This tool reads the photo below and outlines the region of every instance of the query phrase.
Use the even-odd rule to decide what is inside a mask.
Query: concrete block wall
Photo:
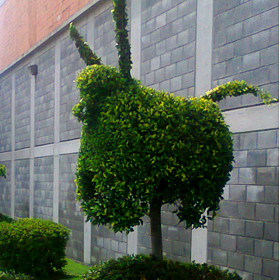
[[[24,218],[29,217],[29,206],[30,192],[29,187],[30,177],[30,160],[28,159],[23,159],[19,160],[15,160],[15,181],[16,182],[15,187],[15,215],[20,218]]]
[[[278,72],[279,64],[278,57],[279,47],[278,43],[279,39],[278,15],[279,11],[278,5],[278,1],[274,0],[261,1],[257,0],[241,1],[232,1],[214,0],[213,45],[213,86],[217,84],[222,84],[228,81],[237,80],[243,80],[269,90],[273,97],[278,97],[279,85],[278,80],[279,76]],[[247,106],[260,103],[258,99],[249,95],[236,98],[229,98],[220,103],[224,109],[229,109]]]
[[[278,143],[278,130],[267,130],[263,131],[240,133],[233,134],[235,146],[235,163],[231,178],[226,187],[224,193],[225,200],[221,202],[221,208],[218,216],[214,221],[209,223],[208,232],[208,262],[236,270],[246,279],[278,279],[278,250],[279,242],[278,235],[279,219],[278,156],[279,152]]]
[[[61,54],[60,63],[60,128],[60,141],[64,141],[79,138],[81,130],[80,124],[77,122],[72,113],[72,109],[74,105],[78,103],[79,97],[79,93],[75,86],[74,81],[77,75],[80,71],[85,65],[83,61],[80,58],[75,46],[67,34],[62,39],[60,45],[60,56]],[[83,26],[80,30],[81,34],[86,38],[86,26]]]
[[[278,128],[268,123],[262,127],[254,127],[253,121],[251,127],[243,129],[241,121],[236,119],[237,124],[233,135],[235,164],[230,179],[224,191],[224,197],[218,217],[214,221],[209,223],[208,234],[208,262],[233,270],[237,270],[245,279],[278,279],[278,245],[279,207],[278,134]],[[278,98],[278,69],[279,65],[278,54],[278,1],[260,1],[256,0],[242,1],[218,1],[214,2],[213,49],[213,61],[212,72],[213,86],[232,80],[243,80],[268,90],[274,97]],[[259,116],[250,113],[254,106],[260,104],[258,98],[249,95],[236,98],[229,98],[219,103],[225,112],[235,109],[248,107],[246,114],[248,118],[253,118],[256,124],[270,117],[265,115]],[[262,105],[258,107],[261,111]]]
[[[29,74],[27,70],[26,72],[27,65],[23,65],[22,67],[18,69],[15,75],[15,86],[16,90],[15,95],[15,135],[15,149],[21,149],[25,148],[30,147],[30,97],[30,83]]]
[[[55,67],[54,60],[55,58],[54,47],[51,47],[43,53],[37,58],[38,64],[38,74],[36,77],[35,102],[35,146],[42,145],[52,143],[54,142],[54,74],[55,76],[54,67]]]
[[[11,112],[10,107],[11,109],[11,101],[12,103],[11,96],[12,84],[12,80],[10,75],[6,75],[1,77],[0,98],[0,108],[1,112],[0,117],[1,126],[0,131],[0,140],[1,144],[0,151],[3,152],[10,151],[11,149],[11,118],[12,120]]]
[[[80,209],[80,204],[76,200],[75,193],[76,187],[74,181],[75,177],[74,175],[76,168],[77,154],[69,154],[60,156],[60,160],[59,167],[60,165],[59,188],[59,222],[71,230],[70,241],[68,242],[67,253],[68,256],[78,260],[83,261],[83,257],[84,229],[84,218]]]
[[[52,220],[53,216],[53,171],[54,173],[53,166],[53,159],[52,155],[47,157],[39,157],[34,159],[34,217],[36,218],[47,219]]]
[[[86,222],[75,199],[75,169],[79,148],[80,125],[72,115],[72,108],[80,98],[73,82],[78,72],[85,66],[69,37],[67,29],[61,28],[10,69],[0,74],[0,159],[7,167],[7,179],[0,178],[0,212],[19,217],[39,217],[60,222],[72,230],[67,252],[70,257],[89,263],[118,257],[127,253],[150,253],[149,220],[145,217],[143,226],[136,228],[132,235],[115,234],[105,226],[98,227]],[[200,1],[130,0],[128,6],[131,19],[130,32],[133,62],[133,75],[147,86],[184,96],[197,96],[217,84],[236,79],[243,79],[268,89],[275,97],[278,84],[277,66],[278,62],[277,52],[278,20],[275,14],[278,8],[276,1],[242,0],[227,1],[223,0]],[[278,195],[278,127],[274,120],[278,107],[272,106],[268,108],[260,104],[256,98],[246,96],[238,99],[229,99],[220,103],[234,134],[236,163],[229,182],[225,189],[225,199],[221,204],[221,210],[214,222],[209,222],[208,229],[200,231],[185,230],[183,224],[179,225],[170,205],[163,207],[162,212],[164,253],[167,257],[184,261],[207,261],[225,268],[237,270],[247,279],[258,280],[277,280],[278,250],[278,241],[276,233],[278,226]],[[117,66],[117,57],[111,12],[112,5],[110,0],[101,0],[88,11],[77,14],[76,25],[88,42],[95,50],[105,64]],[[27,70],[30,64],[38,64],[38,74],[36,78]]]
[[[123,256],[127,254],[127,235],[124,233],[115,233],[111,230],[104,226],[92,226],[91,247],[91,263],[96,263],[99,259],[106,260],[113,258],[117,258]]]
[[[175,93],[182,96],[194,96],[195,67],[195,47],[196,25],[196,0],[184,1],[163,1],[159,0],[155,1],[146,0],[142,2],[142,27],[141,66],[141,80],[145,86],[151,86],[156,89]]]
[[[115,46],[116,42],[115,41],[114,24],[112,20],[112,16],[111,11],[113,7],[110,5],[107,9],[103,11],[98,15],[96,16],[95,20],[95,24],[94,31],[95,29],[94,38],[94,48],[98,56],[102,58],[102,63],[116,67],[118,66],[117,55],[117,51]]]
[[[6,174],[7,178],[0,178],[0,201],[0,212],[6,215],[10,215],[11,213],[11,169],[11,161],[4,161],[0,163],[3,164],[4,164],[6,169]]]
[[[161,216],[162,222],[163,253],[166,257],[177,261],[190,262],[191,260],[191,230],[185,230],[185,223],[180,223],[176,215],[171,212],[175,210],[172,205],[164,205],[162,208],[162,212]],[[139,226],[138,233],[138,253],[143,254],[151,254],[150,224],[149,217],[145,216],[143,225]]]

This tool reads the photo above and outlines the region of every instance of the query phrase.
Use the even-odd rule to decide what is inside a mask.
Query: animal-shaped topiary
[[[119,55],[119,71],[112,67],[101,65],[101,59],[93,53],[72,24],[70,26],[70,34],[87,66],[77,77],[77,86],[80,91],[80,101],[73,109],[74,114],[82,124],[81,143],[76,175],[77,197],[81,202],[82,208],[88,219],[94,224],[108,224],[115,231],[132,231],[134,226],[141,224],[144,215],[149,215],[151,223],[152,253],[160,258],[162,254],[161,219],[160,212],[163,204],[175,204],[177,215],[180,221],[185,221],[187,228],[192,227],[196,228],[205,226],[207,218],[212,219],[218,210],[224,187],[229,178],[233,160],[231,136],[228,127],[216,102],[228,96],[237,96],[249,93],[261,96],[266,103],[270,101],[269,95],[243,81],[239,82],[235,81],[219,86],[200,97],[183,98],[142,86],[140,82],[132,78],[130,74],[131,65],[130,50],[126,28],[127,20],[124,0],[114,0],[113,17],[116,23],[116,38]]]
[[[6,178],[6,170],[4,165],[0,164],[0,177],[2,177]]]

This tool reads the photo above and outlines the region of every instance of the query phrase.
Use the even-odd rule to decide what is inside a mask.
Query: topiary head
[[[113,96],[117,94],[125,88],[126,81],[120,73],[114,68],[109,66],[103,65],[96,65],[87,66],[78,76],[76,80],[77,87],[80,91],[80,100],[73,108],[73,114],[77,117],[79,121],[86,125],[94,123],[97,119],[100,113],[100,109],[105,105],[106,100],[109,96]]]

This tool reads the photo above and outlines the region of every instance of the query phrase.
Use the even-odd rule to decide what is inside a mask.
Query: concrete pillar
[[[90,264],[91,262],[91,231],[92,227],[91,222],[86,222],[86,217],[84,217],[84,263]],[[92,50],[94,50],[94,42],[95,34],[94,36],[95,30],[95,25],[94,14],[89,20],[87,27],[87,41]]]
[[[14,218],[15,214],[15,73],[13,73],[12,76],[12,90],[11,109],[11,134],[12,132],[11,141],[11,217]]]
[[[197,0],[197,20],[196,43],[196,67],[195,90],[195,96],[199,96],[202,95],[211,88],[212,78],[212,37],[213,15],[213,0]],[[207,228],[201,228],[192,230],[191,253],[191,260],[196,262],[201,263],[207,262]]]
[[[55,79],[54,84],[55,82],[54,105],[54,145],[53,149],[54,163],[53,168],[54,166],[53,175],[53,222],[59,222],[59,153],[60,131],[60,59],[61,55],[60,40],[58,39],[55,43]]]
[[[131,0],[131,38],[130,40],[131,44],[132,62],[133,60],[132,71],[132,76],[137,79],[140,80],[141,74],[141,10],[142,12],[141,5],[141,1],[139,0]],[[134,226],[134,232],[128,234],[127,254],[137,254],[138,240],[138,228]]]
[[[31,78],[30,97],[30,178],[30,198],[29,213],[29,217],[32,218],[34,217],[34,158],[35,138],[35,95],[36,75],[31,74]]]

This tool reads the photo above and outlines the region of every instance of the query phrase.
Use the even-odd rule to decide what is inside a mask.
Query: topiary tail
[[[238,96],[244,95],[247,94],[252,94],[257,97],[258,96],[265,104],[269,104],[273,102],[277,101],[277,99],[271,97],[271,96],[268,91],[263,90],[257,87],[253,86],[249,84],[244,81],[234,81],[221,85],[220,85],[211,90],[207,92],[206,93],[202,98],[216,102],[221,100],[227,97]]]
[[[70,23],[69,29],[70,33],[70,36],[73,41],[75,41],[75,44],[77,48],[82,59],[85,61],[86,65],[95,65],[93,64],[101,65],[101,58],[96,55],[90,48],[88,44],[84,41],[83,37],[81,36],[76,28],[73,24],[74,23]]]

